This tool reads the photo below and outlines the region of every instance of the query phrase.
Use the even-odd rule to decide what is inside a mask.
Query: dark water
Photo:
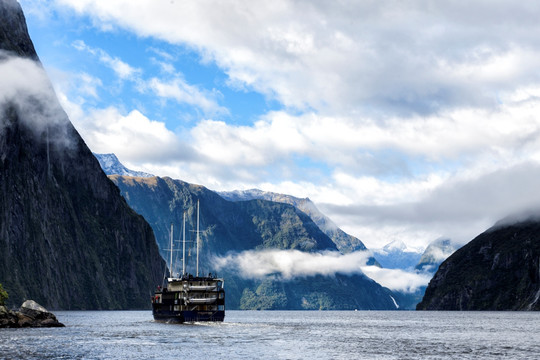
[[[451,312],[287,311],[227,311],[225,323],[176,325],[153,322],[150,311],[86,312],[56,312],[57,317],[68,327],[47,329],[0,329],[0,358],[5,359],[382,359],[540,359],[540,313],[510,312]]]

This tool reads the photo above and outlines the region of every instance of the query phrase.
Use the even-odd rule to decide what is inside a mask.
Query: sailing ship
[[[163,287],[158,286],[152,298],[152,311],[154,320],[181,323],[211,321],[220,322],[224,320],[225,314],[225,301],[224,280],[213,275],[199,276],[199,202],[197,202],[197,221],[196,240],[197,248],[196,275],[186,273],[186,250],[185,227],[185,212],[183,217],[182,264],[182,276],[173,277],[173,228],[171,224],[170,241],[170,256],[169,269],[170,277],[166,279],[166,283]]]

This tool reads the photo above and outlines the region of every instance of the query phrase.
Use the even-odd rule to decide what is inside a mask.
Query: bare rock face
[[[0,119],[0,281],[9,294],[8,306],[19,304],[25,299],[31,298],[51,309],[140,309],[151,308],[149,298],[156,284],[161,282],[165,266],[159,254],[152,230],[145,220],[131,209],[121,196],[117,187],[109,180],[59,104],[28,35],[22,9],[16,0],[0,0],[0,65],[3,73],[11,76],[1,79]]]
[[[457,251],[441,264],[437,272],[429,284],[422,301],[417,307],[418,310],[540,310],[540,220],[536,217],[512,223],[498,224],[480,235]]]
[[[65,325],[59,322],[54,314],[50,312],[42,306],[32,300],[28,300],[23,303],[18,312],[10,311],[4,306],[0,306],[0,328],[4,327],[5,328],[37,327],[64,327]]]
[[[14,53],[21,57],[25,57],[37,60],[38,58],[28,33],[24,16],[19,4],[13,0],[0,0],[0,21],[2,25],[0,28],[0,49]]]

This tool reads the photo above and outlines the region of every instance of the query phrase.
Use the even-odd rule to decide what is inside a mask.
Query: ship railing
[[[186,299],[186,303],[191,304],[205,304],[215,302],[217,299],[216,295],[212,297],[204,298],[190,298]]]
[[[217,287],[216,285],[192,285],[190,286],[186,286],[185,285],[184,290],[201,291],[214,291],[218,288]]]

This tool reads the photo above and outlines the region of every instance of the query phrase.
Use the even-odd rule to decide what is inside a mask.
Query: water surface
[[[224,323],[202,323],[177,325],[154,322],[150,311],[70,311],[56,313],[59,320],[65,324],[66,328],[34,329],[0,329],[0,358],[5,359],[273,359],[482,359],[490,358],[521,359],[540,359],[540,313],[530,312],[446,312],[354,311],[227,311]]]

